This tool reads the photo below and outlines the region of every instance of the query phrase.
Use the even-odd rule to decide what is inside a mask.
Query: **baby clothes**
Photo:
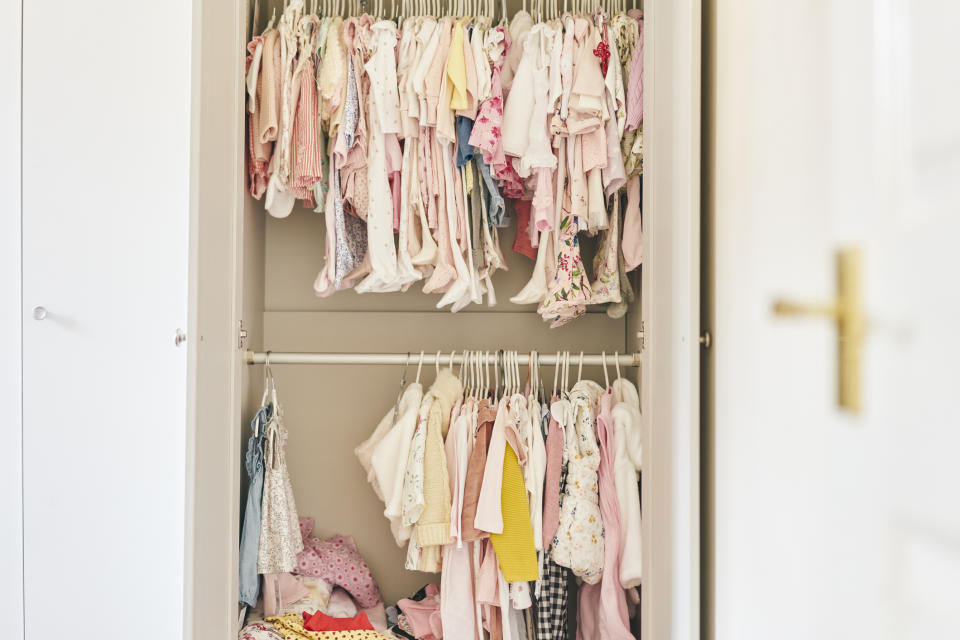
[[[277,617],[266,618],[266,622],[272,624],[285,640],[385,640],[389,637],[375,631],[368,630],[310,631],[304,627],[304,622],[300,614],[293,613]]]
[[[302,539],[299,533],[297,512],[284,451],[288,433],[282,422],[282,411],[279,405],[274,404],[274,411],[264,428],[265,447],[264,452],[265,466],[260,537],[257,569],[259,574],[274,574],[292,571],[297,565],[297,555],[303,548]]]
[[[595,382],[584,380],[575,385],[570,395],[574,413],[573,424],[567,429],[565,453],[568,459],[566,485],[561,507],[558,528],[553,541],[553,558],[557,563],[567,567],[587,584],[594,584],[600,581],[603,572],[604,552],[603,526],[599,506],[597,470],[600,462],[599,450],[594,431],[594,424],[601,388]]]
[[[418,412],[423,396],[422,386],[418,383],[412,383],[404,390],[395,413],[397,419],[388,433],[374,446],[371,457],[371,465],[382,493],[385,504],[384,515],[390,520],[392,533],[400,546],[410,538],[410,528],[402,523],[402,509],[404,476],[413,436],[417,423]]]
[[[326,540],[308,536],[313,529],[314,523],[313,518],[302,518],[300,524],[304,546],[304,550],[298,555],[296,573],[321,578],[330,584],[338,586],[350,593],[361,607],[366,608],[375,606],[382,601],[379,588],[373,579],[369,568],[351,539],[338,535]]]
[[[642,550],[641,505],[638,481],[638,474],[641,469],[642,451],[642,431],[639,398],[636,387],[628,380],[621,378],[614,382],[613,387],[619,401],[612,410],[615,454],[614,470],[621,525],[619,574],[622,587],[626,589],[640,586],[642,578]]]
[[[274,406],[269,404],[260,408],[253,420],[251,426],[252,433],[248,445],[245,461],[249,482],[241,535],[239,558],[239,602],[252,607],[256,605],[259,593],[259,581],[257,569],[257,562],[261,524],[261,506],[263,495],[264,471],[264,427],[270,422]]]
[[[618,504],[614,470],[615,458],[612,407],[616,401],[612,391],[604,393],[600,400],[600,411],[596,420],[601,459],[598,472],[599,478],[600,507],[604,528],[605,541],[603,575],[600,584],[586,584],[581,587],[578,603],[579,622],[578,638],[601,638],[609,640],[634,640],[630,630],[625,591],[621,588],[619,571],[620,533],[620,509]]]

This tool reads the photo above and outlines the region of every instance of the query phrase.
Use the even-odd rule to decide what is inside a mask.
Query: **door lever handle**
[[[862,353],[866,330],[862,299],[861,274],[862,255],[858,247],[839,250],[836,257],[837,291],[835,299],[824,303],[803,303],[786,300],[777,300],[773,307],[775,315],[784,317],[801,316],[825,317],[833,321],[837,330],[837,356],[838,378],[837,398],[839,406],[854,413],[860,413],[862,406]]]

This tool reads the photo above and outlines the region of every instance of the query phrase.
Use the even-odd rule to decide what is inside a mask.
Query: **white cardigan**
[[[397,421],[392,428],[376,446],[372,455],[372,468],[382,491],[385,504],[384,515],[390,520],[391,530],[399,547],[410,538],[411,528],[402,526],[402,500],[405,468],[412,439],[417,422],[418,413],[423,396],[423,388],[419,383],[415,382],[408,385],[403,394],[399,404]]]

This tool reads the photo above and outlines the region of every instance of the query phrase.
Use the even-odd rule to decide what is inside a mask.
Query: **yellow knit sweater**
[[[507,582],[535,581],[539,578],[537,555],[535,547],[524,480],[517,455],[508,442],[505,448],[501,497],[501,509],[503,520],[503,534],[491,533],[490,537],[497,556],[500,568]]]

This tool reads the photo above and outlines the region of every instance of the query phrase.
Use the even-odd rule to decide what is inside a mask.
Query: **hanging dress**
[[[265,446],[265,466],[258,562],[258,572],[262,574],[273,574],[291,572],[297,565],[297,555],[303,548],[295,502],[286,462],[285,449],[288,433],[283,424],[281,406],[274,400],[274,413],[264,428]]]
[[[553,541],[553,558],[559,564],[569,568],[586,583],[594,584],[600,581],[603,572],[604,554],[604,535],[599,503],[598,469],[600,461],[599,451],[594,429],[595,418],[601,389],[594,381],[582,380],[575,385],[570,395],[575,418],[566,433],[565,451],[568,462],[565,492],[562,501],[558,528]]]
[[[264,454],[265,426],[271,421],[274,408],[272,404],[261,407],[251,423],[252,432],[248,442],[245,464],[249,479],[249,483],[241,535],[239,557],[239,602],[251,607],[255,606],[259,595],[259,582],[257,564],[261,526],[261,512],[264,483]]]

